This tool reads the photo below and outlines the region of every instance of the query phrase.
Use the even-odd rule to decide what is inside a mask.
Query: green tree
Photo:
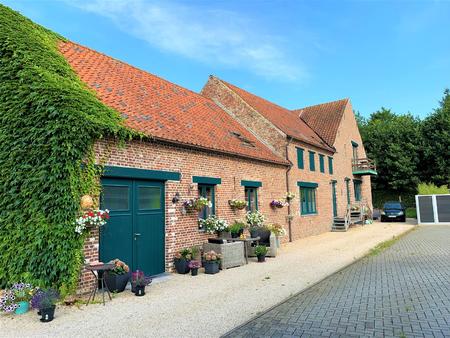
[[[420,162],[421,182],[432,182],[438,186],[445,185],[450,186],[450,92],[447,88],[444,93],[444,96],[438,108],[424,120],[421,126],[421,133],[423,144],[422,153],[423,157]]]
[[[412,116],[411,114],[399,115],[394,114],[390,109],[382,108],[380,110],[372,113],[369,119],[358,119],[359,124],[365,148],[368,156],[376,161],[377,165],[378,176],[373,179],[374,190],[387,190],[397,192],[411,192],[415,191],[420,179],[418,170],[417,170],[420,158],[419,152],[421,145],[420,120]]]

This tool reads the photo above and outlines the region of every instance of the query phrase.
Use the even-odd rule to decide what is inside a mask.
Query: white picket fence
[[[450,194],[439,194],[435,195],[415,195],[418,224],[450,224]]]

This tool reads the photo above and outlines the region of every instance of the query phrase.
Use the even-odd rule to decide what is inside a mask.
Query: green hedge
[[[74,232],[73,222],[79,210],[80,196],[85,193],[95,193],[98,189],[98,173],[90,160],[85,166],[80,165],[91,157],[94,140],[107,136],[113,136],[121,140],[129,138],[133,135],[123,124],[119,114],[101,103],[91,91],[81,82],[57,48],[57,44],[62,38],[4,6],[0,5],[0,249],[1,257],[0,288],[16,281],[25,280],[44,286],[56,286],[67,290],[75,287],[82,260],[82,247],[83,239]]]
[[[382,208],[384,203],[388,201],[399,201],[399,197],[401,197],[401,200],[405,205],[407,207],[415,208],[415,195],[412,193],[402,193],[390,191],[382,191],[372,190],[372,200],[374,208]]]

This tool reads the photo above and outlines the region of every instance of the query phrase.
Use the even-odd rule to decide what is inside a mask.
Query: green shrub
[[[0,232],[0,249],[2,265],[0,271],[0,288],[20,280],[26,280],[42,287],[57,286],[67,294],[75,288],[83,258],[82,252],[83,238],[75,233],[73,223],[79,210],[80,196],[86,193],[97,195],[99,191],[99,176],[102,171],[93,164],[93,144],[98,138],[115,137],[124,141],[133,135],[123,124],[119,114],[101,103],[94,94],[82,83],[58,50],[57,43],[64,39],[0,4]]]
[[[432,183],[420,183],[418,186],[418,194],[421,195],[441,194],[448,194],[449,190],[447,186],[443,185],[439,187]]]
[[[406,211],[406,217],[409,218],[417,218],[417,213],[416,208],[407,208]]]

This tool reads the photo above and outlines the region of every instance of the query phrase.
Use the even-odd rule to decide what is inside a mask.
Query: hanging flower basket
[[[203,197],[198,197],[200,198],[195,198],[186,200],[183,202],[183,206],[186,211],[200,211],[204,209],[202,208],[208,207],[212,207],[212,203],[207,199]]]
[[[247,202],[243,200],[233,199],[231,200],[229,200],[228,203],[232,209],[242,210],[246,208],[247,206]]]
[[[290,201],[294,199],[296,196],[295,194],[291,192],[287,192],[286,195],[285,199],[287,200],[285,201]]]
[[[271,207],[274,208],[282,208],[289,205],[289,203],[279,200],[272,200],[270,204]]]
[[[83,212],[81,216],[76,219],[75,224],[75,232],[80,235],[84,233],[85,231],[96,227],[100,228],[106,224],[109,217],[109,210],[90,210]]]

